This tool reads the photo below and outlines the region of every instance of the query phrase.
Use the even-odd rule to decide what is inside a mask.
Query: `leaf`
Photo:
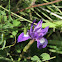
[[[56,24],[49,22],[47,23],[43,23],[42,26],[44,29],[46,26],[50,26],[48,27],[50,28],[54,27],[52,28],[56,27]]]
[[[33,61],[36,61],[41,62],[41,61],[38,56],[34,55],[36,56],[31,57],[32,62]]]
[[[20,53],[22,51],[19,49],[18,48],[17,53]]]
[[[46,53],[44,53],[39,56],[41,56],[43,61],[50,60],[50,55]]]
[[[15,36],[11,35],[10,34],[10,38],[13,38]]]
[[[12,17],[11,16],[10,14],[8,18],[10,19],[7,21],[13,21]]]
[[[2,16],[3,15],[6,15],[5,11],[1,11]]]
[[[6,27],[12,27],[13,25],[12,24],[8,22],[6,25],[8,26]]]
[[[0,24],[1,22],[1,15],[0,17]]]
[[[17,34],[18,30],[14,31],[11,33],[15,36]]]
[[[20,21],[14,20],[13,21],[13,26],[18,26],[20,23]]]
[[[62,54],[62,51],[53,49],[49,49],[49,51],[56,53]]]
[[[54,22],[56,25],[61,25],[62,27],[62,21],[58,21]]]
[[[9,61],[13,61],[11,59],[1,56],[0,57],[0,61],[2,62],[2,59],[4,61],[5,60],[11,62]]]
[[[3,32],[0,36],[0,44],[1,46],[4,42],[4,39],[5,35]]]
[[[7,21],[7,16],[2,17],[4,18],[4,21]]]

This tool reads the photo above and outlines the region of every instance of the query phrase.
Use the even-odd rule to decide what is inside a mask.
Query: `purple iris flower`
[[[31,25],[30,31],[29,29],[25,35],[23,31],[18,37],[18,42],[20,42],[30,39],[35,39],[33,40],[37,41],[37,48],[42,49],[40,48],[45,48],[46,47],[48,43],[47,38],[46,40],[43,36],[48,32],[49,26],[47,26],[47,27],[43,29],[42,26],[42,22],[44,21],[40,20],[37,24],[38,25],[35,25],[33,24],[37,21],[35,19]],[[34,30],[33,27],[33,25],[34,26]]]

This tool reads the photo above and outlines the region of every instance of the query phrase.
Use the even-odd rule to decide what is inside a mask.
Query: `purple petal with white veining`
[[[40,20],[37,25],[34,29],[34,31],[38,28],[42,28],[42,22],[44,21]]]
[[[26,35],[23,33],[21,33],[18,37],[18,42],[20,42],[30,39],[30,37],[27,33]]]
[[[47,39],[46,39],[42,37],[41,39],[37,39],[37,48],[41,49],[46,47],[48,43]]]
[[[47,28],[42,29],[40,34],[43,36],[48,32],[49,26],[45,27]]]
[[[47,28],[37,30],[38,35],[37,38],[38,39],[40,39],[42,37],[48,32],[49,26],[45,27]]]
[[[36,29],[35,28],[34,32],[41,32],[41,27],[40,27]]]

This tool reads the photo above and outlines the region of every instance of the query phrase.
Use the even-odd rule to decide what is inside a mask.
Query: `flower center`
[[[24,37],[29,37],[28,32],[26,33],[28,34],[24,34]]]

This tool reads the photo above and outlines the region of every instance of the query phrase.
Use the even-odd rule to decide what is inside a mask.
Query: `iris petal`
[[[34,31],[39,28],[42,28],[42,22],[44,21],[40,20],[37,25],[34,29]]]
[[[41,39],[37,39],[37,48],[42,49],[40,48],[45,48],[46,47],[48,43],[47,39],[46,39],[42,37]]]
[[[36,21],[36,18],[31,25],[30,32],[33,32],[33,25]]]
[[[46,47],[48,43],[47,39],[45,39],[45,43],[43,44],[42,48],[45,48]]]
[[[22,33],[18,36],[18,42],[21,42],[29,39],[30,37],[28,34],[24,35],[26,34]]]
[[[49,26],[45,27],[47,28],[41,29],[41,28],[38,30],[37,31],[38,34],[37,39],[40,39],[42,37],[48,32]]]
[[[34,32],[40,32],[41,31],[41,27],[40,27],[36,29],[35,28]]]
[[[29,33],[30,37],[32,32],[33,34],[33,25],[36,21],[36,18],[31,25],[30,31]]]
[[[49,26],[45,27],[47,28],[42,29],[40,34],[43,36],[48,32]]]

